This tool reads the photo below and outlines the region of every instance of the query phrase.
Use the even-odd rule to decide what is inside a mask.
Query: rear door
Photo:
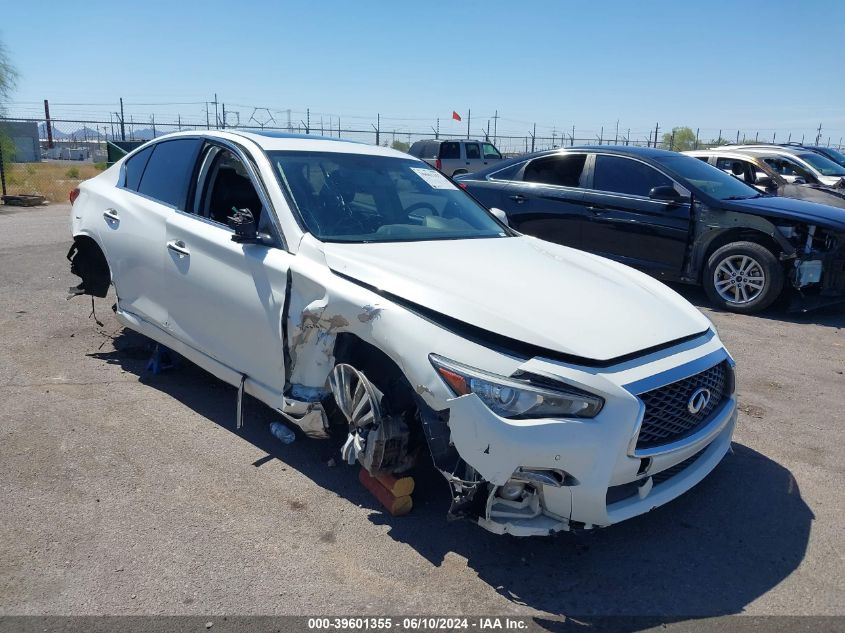
[[[264,390],[280,393],[284,385],[284,364],[281,331],[281,315],[291,254],[281,247],[281,237],[274,224],[273,213],[256,172],[232,149],[213,143],[205,143],[198,165],[196,183],[189,207],[169,215],[166,225],[166,256],[164,260],[170,328],[175,336],[195,349],[215,359],[249,378],[248,389],[254,393],[255,382]],[[235,209],[249,208],[257,221],[259,231],[268,234],[267,244],[243,244],[232,241],[233,231],[226,222]]]
[[[579,247],[581,243],[581,234],[586,212],[581,202],[583,195],[581,188],[588,154],[567,152],[539,157],[526,162],[508,186],[502,204],[512,226],[521,232],[566,246]]]
[[[164,248],[167,218],[178,208],[184,208],[191,173],[201,141],[193,137],[157,142],[129,158],[125,163],[114,205],[103,210],[103,218],[107,229],[103,239],[110,260],[119,308],[166,330],[168,323],[165,290],[167,284],[163,274]]]
[[[484,166],[484,162],[482,158],[481,148],[481,144],[477,142],[465,142],[464,144],[465,159],[466,157],[464,169],[469,173],[481,170]]]
[[[584,190],[585,219],[582,235],[582,245],[585,250],[615,259],[627,264],[659,273],[675,273],[681,271],[686,253],[690,219],[689,192],[666,175],[649,164],[634,158],[605,154],[595,154],[589,188]],[[686,199],[683,203],[661,201],[649,198],[650,189],[660,186],[672,186]]]

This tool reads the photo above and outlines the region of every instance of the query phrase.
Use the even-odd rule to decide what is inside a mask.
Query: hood
[[[787,184],[778,186],[777,195],[784,197],[798,199],[841,208],[845,208],[845,190],[837,188],[836,189],[814,184]]]
[[[719,207],[746,213],[752,213],[757,215],[794,220],[838,230],[845,230],[845,210],[825,204],[785,197],[763,196],[763,197],[744,200],[721,201]]]
[[[525,236],[502,238],[358,244],[323,243],[327,264],[333,271],[425,308],[492,333],[563,354],[601,362],[611,360],[707,331],[711,323],[696,308],[663,284],[628,267],[597,256]]]

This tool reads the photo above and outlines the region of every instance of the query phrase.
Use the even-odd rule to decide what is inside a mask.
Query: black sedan
[[[487,169],[456,178],[457,183],[488,207],[504,210],[511,226],[524,233],[605,256],[644,270],[666,280],[702,284],[715,305],[737,312],[755,312],[766,308],[791,287],[794,308],[803,309],[845,300],[845,211],[813,202],[768,196],[700,160],[665,150],[620,146],[584,146],[541,152],[516,158]]]

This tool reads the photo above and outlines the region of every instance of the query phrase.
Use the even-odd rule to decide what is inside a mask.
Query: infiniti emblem
[[[699,388],[693,392],[689,399],[687,406],[689,412],[695,416],[705,409],[711,398],[711,393],[709,389],[705,388]]]

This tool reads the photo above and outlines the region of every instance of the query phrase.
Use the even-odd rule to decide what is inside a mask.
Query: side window
[[[455,142],[443,142],[440,147],[440,152],[439,159],[460,159],[460,147],[459,143]]]
[[[571,187],[579,187],[580,178],[586,161],[586,154],[575,154],[571,155],[565,154],[546,157],[533,160],[526,166],[523,176],[524,181]]]
[[[500,153],[492,144],[488,143],[482,143],[483,151],[483,155],[484,159],[501,159],[502,157]]]
[[[153,147],[153,151],[142,176],[138,192],[162,203],[182,210],[186,209],[186,200],[188,191],[201,141],[197,139],[178,139],[156,143]]]
[[[198,214],[222,225],[228,225],[228,219],[237,210],[246,208],[251,211],[260,230],[264,230],[265,220],[261,200],[245,166],[239,157],[229,150],[210,145],[208,155],[211,159],[208,169]]]
[[[596,155],[593,189],[603,191],[642,196],[648,196],[649,192],[653,187],[662,186],[672,186],[673,182],[655,169],[636,160],[616,156]]]
[[[809,182],[816,180],[810,176],[807,171],[797,164],[787,160],[778,158],[765,158],[764,161],[778,173],[787,176],[799,176],[806,179]]]
[[[137,153],[126,161],[124,167],[124,187],[133,191],[137,191],[143,173],[153,149],[152,146]]]
[[[476,159],[480,159],[481,155],[479,145],[476,143],[465,143],[466,158],[469,160]]]
[[[753,183],[755,171],[750,163],[738,159],[728,158],[717,158],[716,167],[746,182]]]

